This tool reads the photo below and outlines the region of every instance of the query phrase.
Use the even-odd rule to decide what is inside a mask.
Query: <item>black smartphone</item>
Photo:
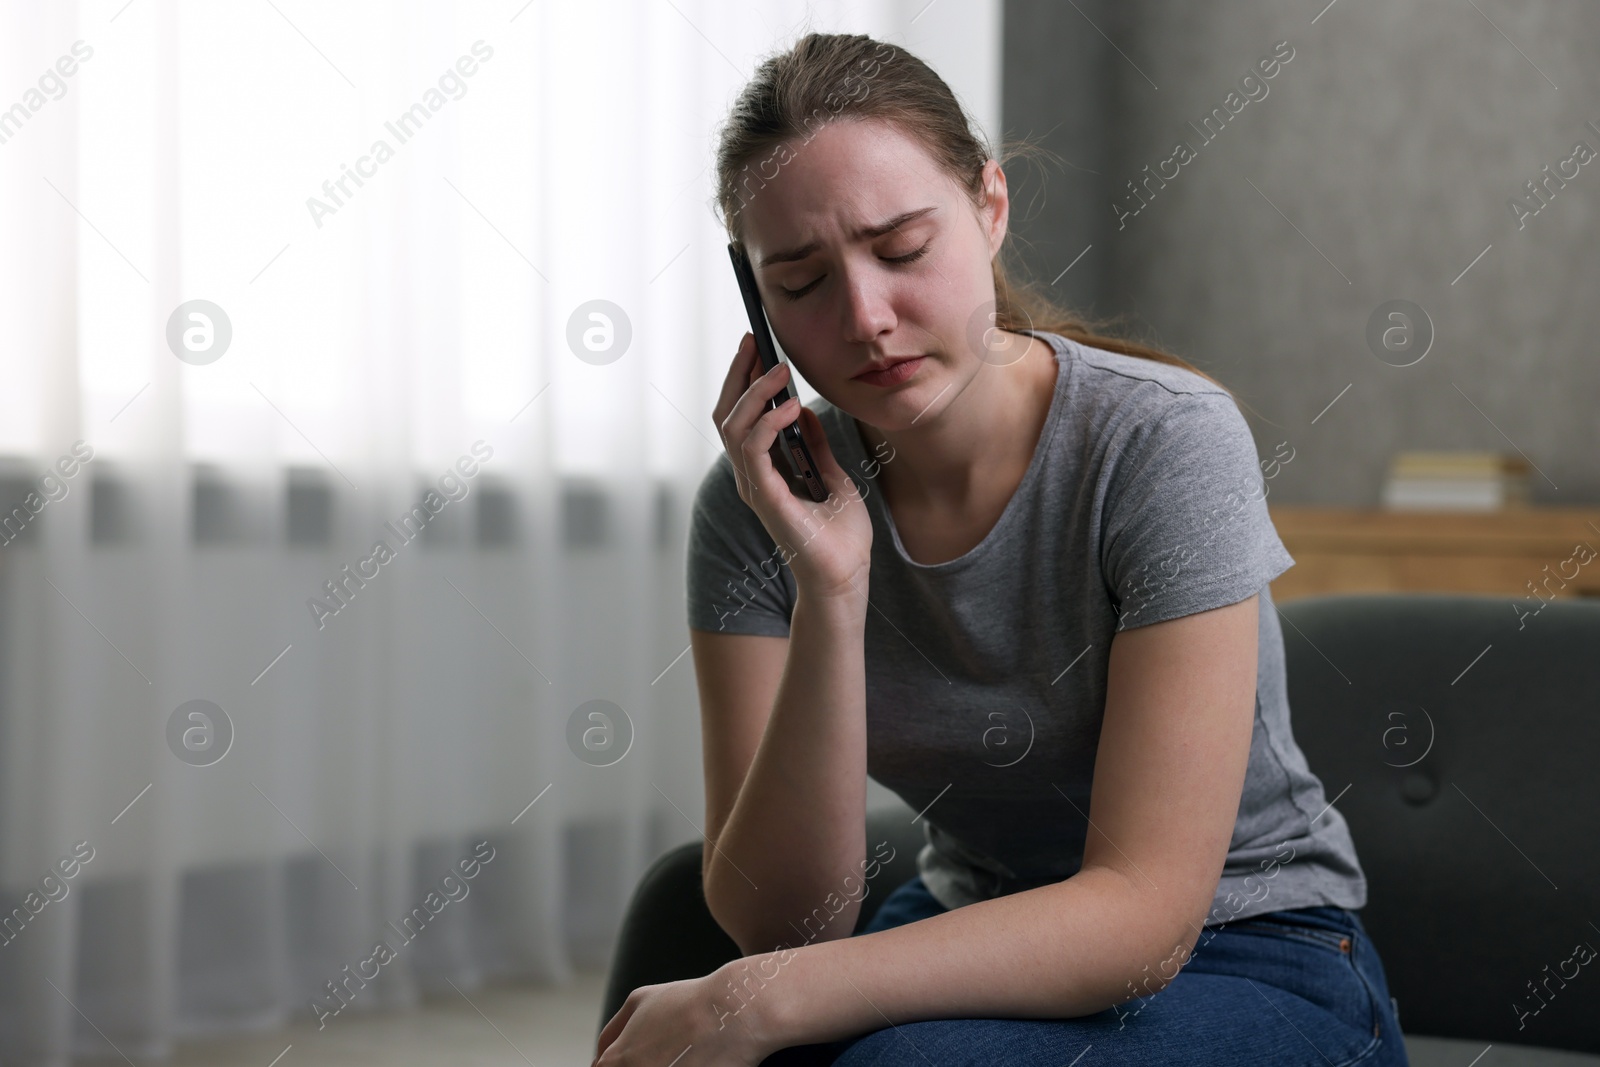
[[[728,249],[743,297],[756,347],[764,373],[777,366],[779,362],[749,257],[735,242],[729,242]],[[818,467],[804,440],[797,420],[781,430],[780,435],[794,475],[802,481],[814,502],[825,502],[830,495],[818,472]],[[795,394],[792,378],[784,390],[769,400],[769,410],[775,409]]]

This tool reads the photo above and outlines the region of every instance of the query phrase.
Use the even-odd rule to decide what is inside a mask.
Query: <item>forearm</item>
[[[715,918],[745,952],[769,951],[780,944],[797,945],[814,935],[821,940],[848,936],[853,930],[860,899],[848,900],[844,911],[834,916],[823,907],[829,894],[846,897],[845,879],[858,875],[865,852],[866,743],[865,729],[864,606],[840,601],[810,600],[801,592],[792,614],[787,660],[769,720],[737,798],[711,852],[704,880],[705,896]],[[823,930],[804,922],[818,908],[831,917]]]
[[[1091,867],[1066,881],[974,904],[883,931],[798,949],[758,970],[754,959],[741,960],[733,969],[749,964],[757,984],[776,971],[759,994],[764,1027],[787,1047],[853,1037],[889,1026],[934,1018],[1069,1018],[1097,1013],[1127,1000],[1159,991],[1186,960],[1200,929],[1174,917],[1172,907],[1154,892],[1145,893],[1115,872]]]

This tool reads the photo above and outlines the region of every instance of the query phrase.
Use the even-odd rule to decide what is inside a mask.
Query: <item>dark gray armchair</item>
[[[1453,595],[1365,595],[1306,598],[1280,606],[1294,738],[1349,824],[1369,883],[1369,903],[1359,914],[1383,956],[1413,1067],[1466,1063],[1494,1043],[1479,1067],[1600,1062],[1512,1045],[1600,1054],[1600,960],[1585,967],[1572,962],[1577,945],[1600,943],[1600,602],[1554,601],[1532,616],[1515,610],[1509,598]],[[701,844],[691,843],[664,854],[641,879],[620,929],[600,1022],[602,1026],[639,985],[704,975],[740,954],[708,913],[700,887]],[[923,834],[902,809],[868,815],[868,841],[891,840],[897,852],[864,900],[856,929],[864,927],[889,889],[912,877]]]
[[[1493,1042],[1480,1066],[1575,1061],[1506,1049],[1511,1044],[1600,1054],[1600,962],[1562,967],[1580,943],[1600,945],[1600,664],[1600,601],[1554,600],[1535,613],[1508,597],[1414,594],[1311,597],[1281,605],[1293,732],[1311,767],[1348,822],[1370,887],[1361,918],[1381,952],[1414,1065],[1435,1062],[1424,1035],[1475,1042],[1461,1066]]]

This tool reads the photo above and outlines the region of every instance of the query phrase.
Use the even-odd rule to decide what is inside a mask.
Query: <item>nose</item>
[[[890,299],[891,281],[877,272],[866,270],[848,274],[844,288],[843,333],[847,341],[858,344],[872,344],[880,335],[893,330],[897,320]]]

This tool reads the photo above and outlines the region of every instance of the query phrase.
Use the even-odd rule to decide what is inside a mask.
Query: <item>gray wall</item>
[[[1089,244],[1089,252],[1054,286],[1063,299],[1098,315],[1128,314],[1131,330],[1188,359],[1229,386],[1241,400],[1264,459],[1284,440],[1296,453],[1270,486],[1276,502],[1375,506],[1389,457],[1399,449],[1511,449],[1509,437],[1549,478],[1534,474],[1533,501],[1557,507],[1600,504],[1600,158],[1583,166],[1521,230],[1507,201],[1562,162],[1580,139],[1599,152],[1600,70],[1600,4],[1448,0],[1296,2],[1245,0],[1200,4],[1140,0],[1009,0],[1004,11],[1003,136],[1036,140],[1073,165],[1043,170],[1030,161],[1009,166],[1018,249],[1034,276],[1048,283]],[[1421,362],[1403,367],[1378,359],[1366,341],[1368,318],[1392,298],[1414,301],[1431,317],[1436,339]],[[1199,122],[1283,39],[1296,54],[1209,144],[1186,124]],[[1110,205],[1183,139],[1198,151],[1119,231]]]

